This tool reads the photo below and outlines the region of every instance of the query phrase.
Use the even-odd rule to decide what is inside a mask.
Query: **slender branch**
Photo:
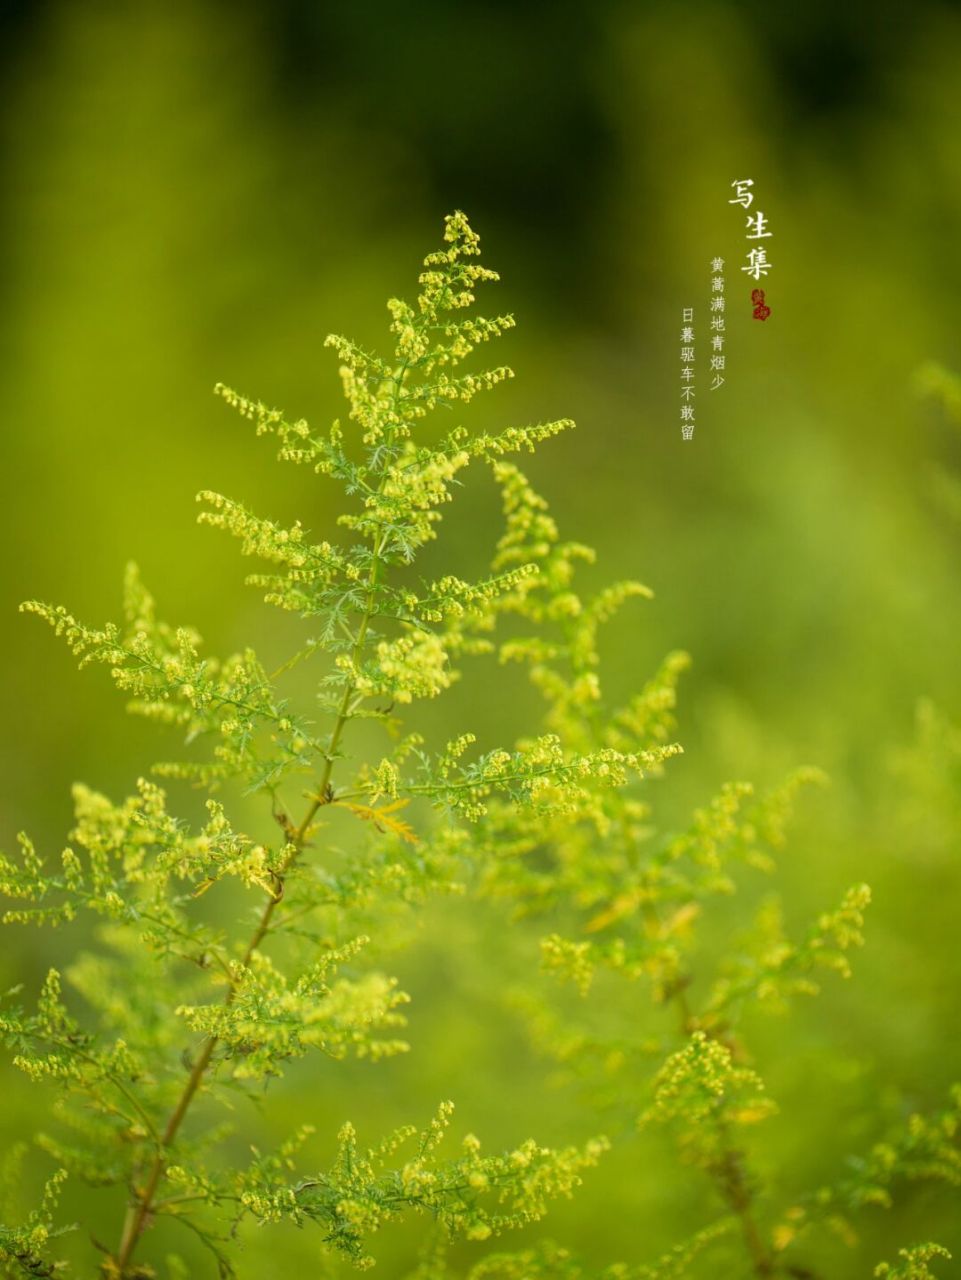
[[[106,1080],[114,1086],[117,1090],[130,1104],[155,1142],[161,1141],[159,1135],[149,1114],[136,1097],[117,1076],[104,1066],[103,1062],[74,1043],[69,1040],[35,1031],[25,1033],[40,1043],[49,1044],[64,1050],[98,1069]],[[133,1127],[134,1121],[117,1107],[114,1113],[121,1116]]]
[[[724,1121],[718,1118],[716,1122],[722,1145],[721,1159],[710,1170],[723,1196],[740,1221],[742,1235],[756,1277],[771,1277],[776,1273],[777,1267],[773,1255],[763,1239],[753,1214],[752,1206],[753,1196],[743,1163],[743,1154],[731,1145],[728,1129]]]
[[[753,1206],[753,1193],[745,1171],[743,1154],[732,1144],[728,1127],[720,1117],[715,1117],[721,1151],[720,1158],[709,1166],[708,1171],[723,1198],[739,1220],[743,1240],[755,1275],[761,1280],[766,1280],[776,1274],[777,1264],[771,1251],[764,1241],[754,1215]],[[681,1035],[689,1037],[698,1026],[698,1020],[691,1007],[687,992],[691,979],[691,974],[679,974],[668,990],[665,1003],[673,1003],[678,1011]],[[646,903],[644,913],[645,921],[650,929],[659,933],[662,928],[661,918],[654,903]],[[707,1036],[713,1035],[709,1029],[702,1028]]]
[[[213,942],[203,945],[185,929],[181,929],[166,919],[156,916],[137,905],[134,918],[149,921],[173,936],[179,937],[195,945],[201,945],[201,956],[207,956],[220,967],[229,978],[230,970],[225,960],[217,952],[217,944]],[[62,878],[52,877],[46,882],[48,889],[53,889],[63,893],[66,898],[73,898],[82,903],[89,905],[100,901],[101,896],[80,886],[72,885]],[[172,950],[172,954],[185,961],[196,964],[198,960],[198,956]],[[113,886],[116,890],[117,884],[116,880]]]

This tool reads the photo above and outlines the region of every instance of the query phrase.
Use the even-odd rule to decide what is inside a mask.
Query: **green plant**
[[[242,1168],[218,1157],[225,1134],[191,1123],[205,1096],[225,1088],[257,1091],[291,1059],[313,1052],[381,1058],[407,1048],[398,1037],[406,996],[389,977],[359,964],[368,940],[358,924],[383,900],[455,888],[463,859],[416,835],[400,812],[416,796],[457,818],[476,816],[494,793],[531,805],[546,783],[573,797],[589,776],[621,781],[642,767],[641,756],[612,749],[567,756],[548,737],[466,762],[467,735],[433,752],[414,734],[401,738],[381,760],[357,762],[345,754],[345,730],[363,717],[397,730],[392,708],[437,695],[456,678],[453,660],[489,646],[482,633],[494,604],[536,570],[521,562],[476,583],[449,576],[418,584],[406,570],[431,538],[458,473],[473,460],[495,461],[565,429],[566,420],[470,437],[461,427],[431,445],[413,433],[430,409],[465,401],[511,375],[506,367],[462,375],[455,370],[477,345],[500,335],[514,320],[470,316],[475,286],[497,275],[476,263],[478,239],[461,214],[446,221],[445,247],[426,258],[416,305],[390,301],[395,352],[388,362],[337,336],[327,339],[340,356],[352,428],[321,435],[219,385],[223,398],[279,442],[279,456],[339,483],[354,506],[338,519],[353,541],[342,547],[310,541],[300,523],[286,529],[215,493],[203,493],[201,521],[232,533],[275,571],[251,578],[272,605],[299,613],[312,628],[304,646],[270,675],[250,649],[221,662],[201,655],[197,633],[160,622],[134,568],[126,576],[125,624],[89,628],[60,608],[32,602],[22,607],[48,621],[84,664],[104,663],[134,713],[183,729],[189,743],[209,744],[207,753],[157,767],[157,774],[213,790],[237,780],[269,799],[277,836],[260,840],[234,826],[224,803],[210,795],[206,824],[193,832],[169,810],[166,792],[146,779],[119,805],[79,785],[75,790],[76,825],[59,863],[41,858],[24,835],[19,858],[0,862],[0,891],[17,901],[5,923],[68,924],[84,911],[100,918],[98,951],[79,955],[67,975],[88,1006],[82,1023],[66,1009],[57,972],[51,970],[34,1013],[7,1003],[0,1026],[19,1068],[57,1089],[59,1117],[77,1136],[41,1139],[65,1171],[96,1185],[126,1189],[126,1220],[101,1265],[105,1277],[153,1274],[140,1259],[146,1227],[165,1215],[199,1232],[223,1275],[231,1274],[229,1225],[240,1217],[320,1223],[325,1245],[367,1265],[366,1239],[382,1222],[410,1209],[429,1212],[451,1231],[475,1239],[542,1216],[551,1197],[567,1194],[603,1150],[603,1141],[556,1152],[528,1142],[501,1156],[485,1156],[471,1135],[456,1156],[438,1154],[451,1109],[446,1102],[422,1134],[405,1127],[365,1151],[348,1125],[331,1168],[297,1176],[293,1159],[308,1130]],[[19,1230],[5,1229],[0,1248],[14,1270],[53,1275],[48,1207]],[[331,867],[317,848],[321,817],[336,808],[362,821],[369,843],[345,865]],[[328,660],[319,680],[322,723],[297,713],[277,689],[284,672],[312,655]],[[239,939],[222,930],[206,907],[231,880],[261,903],[254,925]],[[304,775],[313,779],[298,814],[293,806]]]
[[[685,656],[672,653],[654,678],[622,708],[606,704],[598,676],[598,629],[645,587],[625,581],[583,598],[572,583],[590,548],[562,540],[545,502],[508,458],[572,425],[567,420],[473,435],[462,427],[429,439],[420,422],[434,408],[465,402],[511,375],[507,367],[461,374],[459,363],[514,322],[470,316],[475,286],[497,276],[477,263],[478,239],[461,213],[446,219],[445,247],[426,258],[416,305],[390,301],[395,350],[388,361],[336,336],[351,424],[324,434],[221,386],[220,395],[279,444],[279,456],[339,483],[350,503],[339,519],[349,543],[313,542],[299,523],[285,528],[216,493],[203,493],[201,521],[238,536],[243,550],[273,567],[250,578],[270,603],[307,621],[305,644],[270,673],[250,649],[220,662],[202,656],[197,634],[161,623],[134,569],[126,577],[124,625],[86,627],[61,608],[29,602],[86,664],[105,664],[134,712],[183,731],[192,751],[155,773],[206,791],[207,820],[194,829],[173,815],[160,785],[143,779],[121,804],[77,786],[75,827],[60,861],[42,858],[24,836],[19,857],[0,860],[6,924],[70,925],[87,912],[97,921],[97,949],[79,952],[65,975],[84,1003],[70,1012],[52,969],[33,1012],[6,1000],[0,1026],[17,1066],[56,1094],[58,1134],[37,1139],[59,1166],[40,1205],[22,1225],[0,1228],[0,1253],[9,1274],[56,1275],[55,1199],[65,1175],[111,1190],[126,1214],[99,1265],[107,1280],[155,1276],[149,1229],[167,1219],[199,1235],[221,1276],[234,1274],[238,1222],[316,1224],[327,1251],[369,1266],[371,1234],[397,1216],[420,1213],[433,1219],[417,1280],[448,1276],[447,1238],[481,1241],[543,1217],[552,1198],[569,1195],[608,1146],[605,1138],[555,1151],[530,1141],[491,1157],[470,1134],[457,1154],[442,1155],[450,1103],[421,1131],[403,1127],[366,1150],[348,1124],[328,1167],[303,1169],[311,1126],[241,1164],[209,1108],[220,1094],[256,1095],[293,1060],[313,1052],[381,1058],[403,1052],[404,992],[361,957],[375,953],[391,911],[461,886],[545,923],[543,970],[574,985],[574,1000],[532,982],[516,995],[540,1042],[576,1075],[621,1138],[664,1125],[677,1133],[682,1155],[713,1183],[722,1212],[654,1263],[613,1263],[599,1274],[550,1241],[483,1256],[470,1279],[649,1280],[693,1274],[701,1258],[725,1258],[729,1274],[813,1276],[795,1251],[822,1224],[843,1233],[851,1213],[886,1200],[899,1177],[960,1179],[957,1102],[936,1118],[916,1117],[829,1187],[777,1206],[752,1173],[746,1133],[774,1110],[742,1032],[743,1011],[813,993],[820,971],[848,972],[848,950],[860,944],[867,888],[855,885],[796,942],[787,938],[776,903],[764,903],[751,938],[724,947],[713,983],[696,984],[691,940],[710,903],[735,891],[742,869],[771,870],[797,787],[819,776],[805,769],[760,801],[745,784],[727,786],[680,833],[659,835],[636,784],[675,755],[673,707]],[[458,676],[457,662],[479,653],[526,664],[548,707],[541,732],[479,754],[469,732],[436,749],[402,726],[396,709],[441,694]],[[419,580],[412,568],[465,466],[485,460],[501,489],[506,526],[487,578]],[[286,673],[301,662],[325,663],[316,680],[322,719],[297,711],[280,690]],[[244,831],[232,814],[238,787],[266,799],[265,836]],[[224,928],[220,906],[241,897],[256,913],[245,935]],[[385,747],[352,758],[354,724],[386,730]],[[892,1275],[923,1275],[938,1246],[908,1249]],[[321,835],[338,816],[357,830],[346,855]],[[586,998],[599,976],[624,984],[595,1003]],[[651,988],[653,1015],[634,996],[641,981]]]

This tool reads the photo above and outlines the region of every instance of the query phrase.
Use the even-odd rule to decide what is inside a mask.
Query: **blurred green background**
[[[656,590],[655,602],[626,610],[606,637],[607,682],[622,693],[642,683],[668,648],[692,652],[678,731],[686,752],[656,789],[667,827],[729,777],[774,784],[795,763],[822,765],[833,786],[805,802],[777,880],[796,928],[858,879],[875,889],[868,944],[850,984],[834,983],[785,1023],[757,1025],[756,1056],[782,1112],[760,1139],[759,1166],[786,1193],[834,1177],[847,1150],[864,1148],[908,1108],[937,1106],[961,1071],[957,745],[915,744],[919,697],[960,718],[961,530],[937,504],[935,468],[961,468],[961,438],[937,403],[918,394],[916,372],[928,359],[961,368],[961,16],[949,5],[871,7],[593,3],[345,5],[298,3],[32,3],[4,9],[0,292],[4,556],[1,574],[3,846],[22,828],[56,854],[71,823],[69,784],[79,778],[119,799],[160,754],[151,728],[126,719],[105,675],[85,674],[16,604],[29,595],[63,603],[91,622],[117,615],[124,562],[135,557],[170,621],[195,623],[216,653],[252,641],[269,654],[291,635],[246,588],[235,546],[194,526],[194,492],[209,486],[324,533],[338,494],[311,475],[268,465],[272,452],[209,394],[217,379],[321,424],[342,412],[334,357],[321,346],[331,328],[375,345],[386,331],[385,297],[412,294],[420,257],[436,245],[444,212],[465,208],[504,282],[486,305],[515,311],[519,327],[497,351],[519,375],[481,403],[493,425],[572,415],[579,429],[546,444],[524,468],[549,499],[565,534],[598,547],[601,577],[637,576]],[[368,1138],[455,1098],[461,1123],[495,1146],[533,1133],[548,1142],[583,1138],[601,1127],[552,1077],[499,997],[532,956],[532,936],[507,935],[500,917],[428,908],[413,949],[391,963],[413,995],[412,1054],[375,1069],[306,1064],[275,1097],[266,1134],[311,1118],[323,1153],[348,1115]],[[709,1191],[642,1142],[625,1143],[544,1229],[597,1262],[645,1260],[713,1215]],[[768,324],[731,315],[726,387],[699,403],[697,440],[682,446],[678,429],[678,324],[682,305],[707,306],[711,257],[727,258],[729,308],[747,299],[741,210],[727,204],[732,179],[750,176],[771,224]],[[864,1221],[864,1243],[830,1261],[830,1276],[860,1276],[908,1242],[931,1237],[961,1248],[951,1197],[922,1189]],[[485,564],[499,528],[490,484],[479,475],[467,487],[430,562],[463,576]],[[503,742],[536,714],[537,700],[520,689],[507,707],[468,680],[432,723]],[[5,930],[0,951],[0,985],[37,984],[47,965],[71,954],[77,938]],[[310,1233],[250,1234],[241,1275],[268,1276],[282,1263],[323,1268]],[[42,1124],[43,1099],[5,1064],[0,1138],[23,1137]],[[419,1242],[413,1229],[384,1236],[382,1274],[402,1275]],[[74,1193],[69,1205],[114,1236],[118,1206]]]

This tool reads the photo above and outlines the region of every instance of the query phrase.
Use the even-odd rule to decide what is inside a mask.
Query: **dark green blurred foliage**
[[[616,689],[640,685],[666,650],[684,646],[695,658],[681,695],[682,757],[659,786],[659,802],[675,822],[727,777],[772,782],[799,761],[823,766],[833,786],[806,806],[781,875],[791,917],[802,922],[852,880],[869,880],[876,897],[854,979],[758,1034],[759,1064],[781,1106],[777,1144],[794,1162],[776,1175],[803,1185],[877,1136],[877,1098],[890,1117],[938,1104],[961,1069],[958,1041],[958,761],[915,716],[919,697],[958,723],[959,529],[936,498],[931,468],[959,469],[961,443],[942,406],[918,396],[914,373],[929,358],[960,367],[961,22],[950,6],[880,7],[869,18],[750,5],[375,6],[193,4],[37,5],[9,24],[3,121],[2,314],[4,561],[2,576],[4,846],[21,826],[52,850],[64,842],[73,779],[121,796],[157,752],[97,677],[78,679],[68,658],[14,612],[26,595],[61,600],[88,618],[114,615],[124,560],[136,557],[168,617],[195,622],[218,651],[250,639],[269,651],[271,626],[228,544],[193,528],[195,491],[212,485],[282,519],[298,515],[324,531],[326,493],[310,477],[264,469],[262,449],[208,394],[219,377],[320,422],[340,412],[333,364],[320,345],[330,327],[371,338],[382,326],[381,299],[410,279],[429,228],[456,205],[469,211],[504,279],[501,305],[519,315],[509,360],[524,376],[496,392],[499,423],[571,414],[579,430],[542,448],[530,470],[565,529],[597,546],[605,577],[640,576],[658,598],[612,625],[605,657]],[[547,1141],[577,1138],[573,1097],[544,1087],[551,1075],[500,998],[534,941],[481,914],[457,915],[448,905],[426,918],[404,984],[415,992],[415,1054],[373,1075],[341,1069],[323,1078],[321,1126],[363,1113],[379,1131],[453,1093],[466,1125],[483,1116],[489,1141],[512,1138],[518,1113]],[[696,443],[682,447],[676,427],[677,314],[689,299],[706,298],[710,257],[738,259],[742,245],[729,182],[753,175],[773,227],[768,325],[731,324],[728,383],[702,412]],[[550,1229],[596,1262],[649,1257],[686,1232],[691,1204],[665,1179],[653,1138],[650,1159],[635,1145],[615,1154]],[[874,1217],[847,1275],[928,1236],[961,1249],[950,1201],[922,1190]],[[480,484],[467,489],[445,526],[467,573],[485,562],[497,529],[495,497]],[[473,727],[502,738],[534,703],[518,679],[516,702],[492,703],[480,680],[455,692]],[[36,982],[58,955],[27,932],[0,959],[0,986]],[[5,1071],[4,1141],[35,1105],[20,1079]],[[283,1124],[288,1129],[319,1096],[307,1072]],[[311,1263],[309,1238],[290,1232],[283,1264]],[[250,1276],[278,1259],[250,1236]],[[395,1268],[410,1261],[412,1241],[398,1238]]]

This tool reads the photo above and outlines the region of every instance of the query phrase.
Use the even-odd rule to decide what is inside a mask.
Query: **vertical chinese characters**
[[[715,257],[711,262],[712,279],[710,305],[711,316],[710,320],[711,342],[710,368],[712,375],[710,391],[718,390],[725,382],[724,372],[726,364],[725,347],[726,318],[725,279],[723,272],[725,263],[723,258]]]
[[[694,308],[682,308],[681,345],[681,409],[680,413],[682,440],[693,440],[695,421],[695,408],[693,402],[695,395],[694,379],[695,341],[695,333],[693,325],[694,315]]]

